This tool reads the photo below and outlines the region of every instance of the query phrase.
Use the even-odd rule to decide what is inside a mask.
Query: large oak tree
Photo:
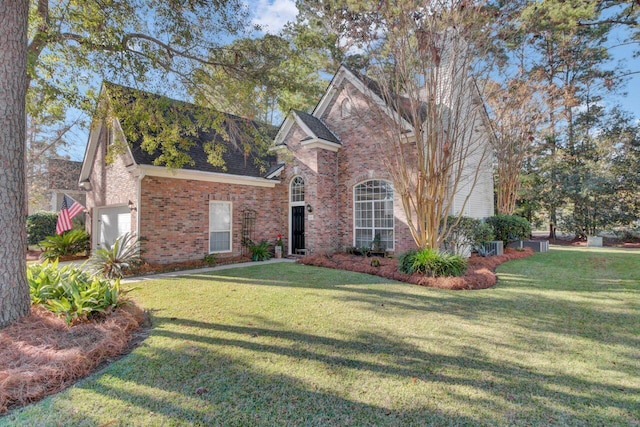
[[[4,327],[16,319],[29,313],[30,305],[29,293],[25,275],[26,267],[25,255],[26,235],[25,224],[26,206],[24,156],[25,132],[25,105],[27,85],[26,65],[27,61],[27,21],[29,4],[28,0],[7,0],[0,3],[0,260],[0,327]]]

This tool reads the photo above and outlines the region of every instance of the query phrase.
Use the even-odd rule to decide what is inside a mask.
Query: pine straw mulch
[[[33,402],[60,391],[123,354],[129,351],[146,336],[146,332],[140,332],[143,326],[148,326],[148,315],[133,302],[119,308],[103,318],[69,327],[63,319],[40,307],[32,306],[32,313],[5,328],[0,330],[0,414],[10,409]]]
[[[468,260],[468,268],[464,276],[454,277],[429,277],[419,273],[408,275],[397,270],[398,261],[394,258],[371,258],[349,254],[341,253],[330,255],[308,255],[298,261],[303,264],[351,271],[375,275],[394,280],[430,287],[453,290],[473,290],[490,288],[498,282],[495,270],[497,266],[510,260],[523,258],[533,255],[533,251],[529,248],[518,250],[507,248],[504,255],[488,257],[480,257],[475,254]],[[381,266],[375,267],[370,264],[373,259],[378,259]]]

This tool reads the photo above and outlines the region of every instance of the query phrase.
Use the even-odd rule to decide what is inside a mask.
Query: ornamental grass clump
[[[466,271],[467,267],[467,263],[466,259],[459,255],[451,254],[444,252],[440,252],[434,249],[424,249],[418,250],[408,251],[402,254],[399,259],[398,269],[402,272],[407,274],[420,273],[432,277],[441,277],[462,276]]]
[[[81,268],[70,265],[59,268],[58,263],[46,261],[40,264],[33,264],[27,268],[27,279],[29,284],[31,300],[33,304],[39,305],[55,314],[63,317],[68,324],[84,321],[100,313],[108,313],[125,302],[121,296],[125,293],[121,290],[119,279],[114,281],[89,274]]]

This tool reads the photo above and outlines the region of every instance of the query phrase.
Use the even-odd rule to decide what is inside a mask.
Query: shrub
[[[81,268],[70,265],[58,268],[58,263],[46,261],[40,264],[32,264],[27,269],[27,279],[29,284],[31,300],[35,304],[40,305],[52,312],[65,317],[68,324],[87,319],[90,316],[112,310],[123,303],[119,279],[114,282],[109,280],[90,275]]]
[[[417,252],[415,255],[412,267],[413,271],[422,273],[434,277],[460,276],[466,271],[467,265],[466,259],[459,255],[451,254],[440,252],[434,249],[424,249]]]
[[[455,216],[449,216],[447,222],[450,229],[448,236],[443,245],[446,250],[453,254],[462,255],[469,254],[469,249],[477,250],[482,247],[488,242],[494,239],[493,229],[487,224],[478,219],[463,216],[459,219]]]
[[[84,230],[78,229],[72,229],[60,235],[55,234],[47,237],[38,244],[43,248],[42,257],[46,260],[55,260],[62,256],[76,255],[82,252],[87,253],[89,250],[89,236]]]
[[[493,229],[488,223],[484,222],[480,222],[477,228],[475,229],[473,237],[474,243],[474,247],[478,247],[482,246],[483,247],[489,242],[495,240],[495,234]]]
[[[208,254],[204,256],[203,261],[203,262],[211,267],[215,266],[217,262],[217,255],[215,254]]]
[[[475,231],[481,222],[477,219],[468,217],[464,217],[449,216],[447,219],[447,227],[448,229],[447,238],[443,243],[444,249],[453,254],[461,255],[468,254],[469,249],[474,247],[474,237]]]
[[[381,263],[379,258],[372,258],[370,262],[370,265],[373,267],[380,267]]]
[[[415,271],[413,268],[415,257],[418,251],[417,249],[409,249],[409,250],[399,255],[398,260],[398,270],[403,273],[407,274],[411,274]]]
[[[37,245],[48,236],[54,235],[58,216],[57,212],[39,212],[34,214],[27,216],[26,220],[27,238],[27,243],[30,245]]]
[[[138,242],[133,234],[127,232],[116,239],[112,247],[100,248],[96,250],[90,260],[91,267],[94,272],[110,279],[123,277],[125,271],[132,268],[139,263],[140,259],[139,252],[140,247]]]
[[[265,240],[263,240],[258,244],[253,243],[250,239],[246,239],[243,243],[246,245],[251,253],[251,257],[252,261],[262,261],[270,259],[272,254],[269,247],[269,243]]]
[[[508,244],[521,239],[525,239],[529,237],[532,231],[531,224],[524,218],[514,215],[497,215],[487,219],[487,223],[492,227],[497,240],[502,240],[506,249]]]

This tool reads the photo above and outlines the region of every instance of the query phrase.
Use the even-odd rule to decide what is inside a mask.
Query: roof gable
[[[326,110],[337,95],[345,79],[355,86],[363,95],[371,98],[376,105],[396,120],[400,120],[404,128],[411,132],[411,126],[402,115],[398,114],[396,110],[402,111],[402,108],[392,109],[381,97],[373,80],[358,75],[342,64],[331,81],[323,96],[311,114],[306,113],[296,110],[292,110],[281,126],[274,140],[275,148],[279,148],[285,146],[284,140],[294,124],[298,123],[308,136],[315,141],[328,142],[323,148],[338,147],[342,144],[340,140],[321,119]]]

